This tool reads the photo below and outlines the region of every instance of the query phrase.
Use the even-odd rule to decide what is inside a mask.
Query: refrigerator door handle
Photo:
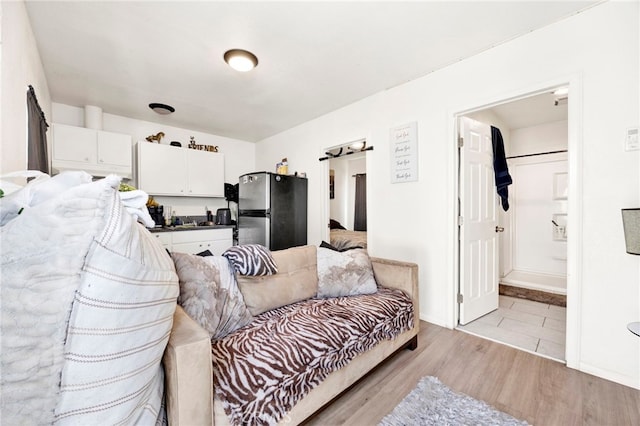
[[[239,216],[254,217],[269,217],[270,215],[270,209],[266,209],[268,210],[239,210]]]

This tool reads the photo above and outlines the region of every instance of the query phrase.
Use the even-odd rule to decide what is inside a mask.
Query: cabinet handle
[[[88,162],[89,160],[88,156],[87,158],[86,156],[84,160]]]
[[[104,160],[102,159],[99,160],[100,163],[104,163]]]

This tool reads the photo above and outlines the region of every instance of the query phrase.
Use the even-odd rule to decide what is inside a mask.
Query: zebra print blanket
[[[331,373],[343,367],[359,354],[367,351],[383,340],[393,339],[403,332],[413,327],[414,315],[412,302],[402,291],[382,288],[375,294],[326,299],[312,299],[268,311],[256,317],[252,323],[223,338],[212,342],[215,394],[222,402],[232,425],[244,424],[259,425],[276,424],[300,400]]]

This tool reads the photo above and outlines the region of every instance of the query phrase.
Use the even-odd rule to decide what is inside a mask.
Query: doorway
[[[325,169],[328,187],[325,213],[323,225],[327,231],[325,240],[338,249],[353,247],[367,248],[367,193],[369,189],[367,185],[367,163],[366,152],[372,148],[366,148],[366,140],[362,139],[326,149],[324,153],[327,165]]]
[[[567,241],[571,227],[568,222],[569,184],[568,156],[569,140],[568,94],[564,85],[513,101],[465,113],[460,116],[460,135],[475,136],[475,147],[469,150],[463,141],[458,160],[460,225],[459,264],[458,329],[561,361],[566,361]],[[508,211],[503,209],[493,186],[492,200],[482,206],[482,184],[487,159],[473,159],[484,143],[486,152],[488,142],[491,179],[493,175],[491,144],[491,125],[501,130],[504,143],[505,157],[513,182],[508,188],[509,196]],[[479,223],[486,231],[482,239],[472,237]],[[484,214],[482,223],[473,219],[474,208]]]

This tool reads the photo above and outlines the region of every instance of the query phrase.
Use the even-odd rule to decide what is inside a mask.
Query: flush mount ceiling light
[[[365,148],[366,144],[366,141],[364,140],[360,141],[359,141],[352,143],[349,147],[349,149],[354,150],[361,151]]]
[[[167,115],[172,113],[175,112],[175,108],[171,106],[165,104],[159,103],[150,103],[148,106],[154,111],[159,114],[163,115]]]
[[[566,87],[561,87],[553,91],[553,94],[557,96],[563,95],[567,95],[569,92],[569,87],[568,87],[564,86]]]
[[[234,69],[241,72],[245,72],[249,71],[254,68],[258,65],[258,60],[256,56],[250,52],[240,49],[232,49],[224,53],[224,59],[226,63]]]

